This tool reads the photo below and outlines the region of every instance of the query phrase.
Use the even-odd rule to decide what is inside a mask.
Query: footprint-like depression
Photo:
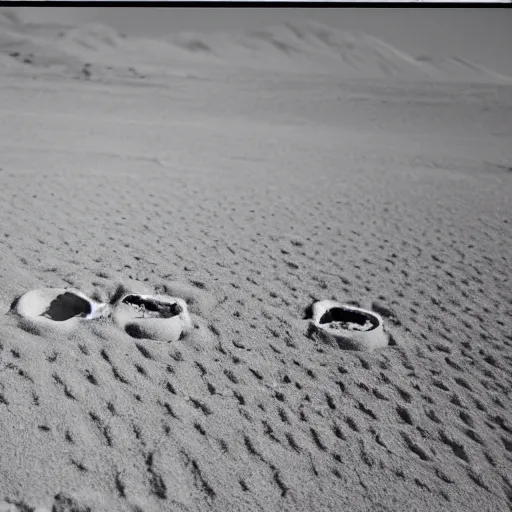
[[[390,341],[389,335],[384,330],[382,317],[376,313],[359,307],[353,306],[330,300],[323,300],[314,303],[311,308],[311,318],[310,330],[328,344],[347,350],[370,351],[387,346]]]
[[[35,326],[42,326],[67,331],[73,330],[80,322],[108,316],[110,312],[109,305],[94,300],[78,290],[62,288],[43,288],[31,290],[19,297],[13,305],[12,310],[27,322]]]
[[[147,295],[128,293],[119,298],[113,307],[113,317],[116,324],[134,338],[142,338],[170,342],[179,340],[192,328],[193,324],[188,311],[186,302],[180,298],[163,295]]]

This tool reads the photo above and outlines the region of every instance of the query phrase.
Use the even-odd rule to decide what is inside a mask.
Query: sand
[[[19,27],[5,17],[0,33],[16,33],[36,47],[40,64],[23,63],[0,44],[0,243],[0,510],[25,511],[397,511],[491,511],[512,509],[511,291],[512,223],[512,89],[504,79],[478,68],[473,79],[431,70],[432,63],[411,63],[409,57],[386,50],[380,68],[370,57],[371,43],[350,35],[356,51],[345,58],[366,72],[349,78],[332,66],[332,52],[309,32],[298,50],[311,46],[313,57],[326,50],[322,72],[312,72],[319,60],[278,54],[266,43],[257,49],[254,67],[239,62],[240,36],[233,36],[231,53],[220,53],[228,38],[211,54],[162,42],[127,40],[106,31],[72,32],[76,45],[59,68],[47,65],[45,47],[56,60],[62,50],[52,28]],[[27,291],[47,287],[76,289],[103,303],[132,292],[179,297],[186,301],[194,327],[188,335],[171,343],[133,338],[108,317],[80,323],[73,331],[36,329],[12,312],[12,302]],[[303,315],[313,301],[326,299],[354,304],[380,314],[395,343],[369,353],[343,349],[308,335],[309,322]],[[149,49],[170,47],[169,61]],[[381,69],[396,69],[397,76],[378,75]],[[77,34],[91,39],[87,49]]]

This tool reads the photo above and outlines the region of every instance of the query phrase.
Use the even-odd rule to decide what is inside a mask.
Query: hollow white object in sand
[[[350,350],[369,351],[387,346],[389,342],[389,337],[384,331],[382,318],[378,314],[364,309],[330,300],[324,300],[312,304],[312,322],[317,333],[321,335],[324,340],[330,343],[335,343],[340,348]]]
[[[94,319],[109,315],[109,305],[97,302],[76,289],[54,288],[43,288],[29,291],[18,299],[14,308],[20,316],[32,322],[36,325],[53,327],[63,330],[69,330],[75,328],[80,321]]]
[[[143,338],[168,342],[177,341],[191,329],[192,321],[188,312],[186,303],[183,299],[162,295],[143,295],[130,293],[121,297],[114,306],[113,311],[114,321],[130,335],[135,338]]]

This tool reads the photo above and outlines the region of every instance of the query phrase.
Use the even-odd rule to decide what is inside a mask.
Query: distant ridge
[[[43,67],[52,66],[75,70],[86,64],[120,67],[143,65],[147,63],[166,70],[174,64],[204,64],[298,73],[319,73],[354,79],[393,79],[512,84],[512,78],[456,57],[434,58],[427,56],[413,57],[374,37],[358,31],[344,31],[310,20],[298,20],[247,32],[205,33],[182,32],[170,34],[160,39],[126,37],[111,27],[98,23],[72,27],[56,24],[25,24],[17,14],[4,9],[0,11],[0,64],[5,67],[11,58],[26,65]]]
[[[512,83],[512,78],[457,58],[451,58],[439,61],[428,57],[416,58],[374,37],[358,31],[342,31],[320,23],[306,19],[281,24],[243,33],[212,34],[186,33],[171,34],[165,39],[171,43],[194,52],[215,55],[221,60],[246,65],[256,65],[260,67],[280,67],[284,70],[301,69],[309,71],[320,71],[352,78],[394,78],[439,80]]]

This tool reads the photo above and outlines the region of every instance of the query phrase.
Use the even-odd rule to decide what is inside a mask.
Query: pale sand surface
[[[512,509],[512,301],[510,274],[512,251],[512,88],[479,70],[480,84],[396,80],[284,71],[248,69],[194,53],[164,68],[147,65],[145,78],[97,64],[88,81],[74,67],[55,70],[21,63],[3,50],[0,72],[0,315],[0,510],[109,511],[397,511],[495,511]],[[9,311],[13,301],[31,288],[74,287],[99,300],[109,301],[122,285],[126,290],[183,297],[196,326],[188,336],[171,344],[132,338],[107,319],[84,322],[71,334],[30,328]],[[379,313],[398,344],[370,353],[339,350],[308,337],[304,310],[315,298],[354,301]]]

